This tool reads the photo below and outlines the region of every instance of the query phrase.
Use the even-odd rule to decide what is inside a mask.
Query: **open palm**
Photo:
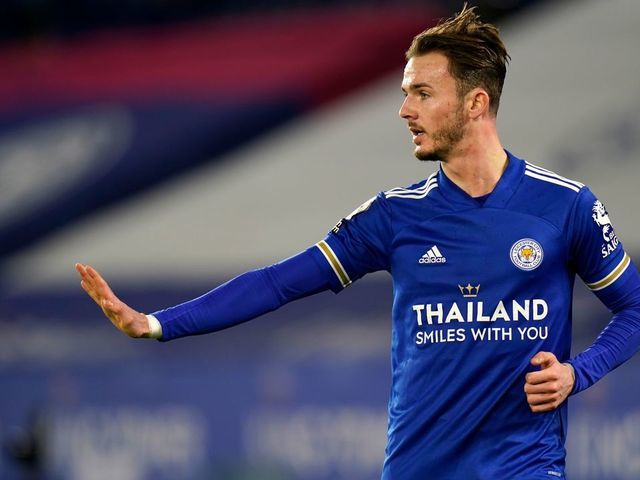
[[[149,336],[149,328],[148,321],[145,315],[133,309],[119,299],[113,292],[106,281],[103,278],[95,269],[88,265],[77,263],[75,267],[81,278],[81,286],[94,301],[99,305],[103,312],[110,320],[116,328],[131,337],[137,338]]]

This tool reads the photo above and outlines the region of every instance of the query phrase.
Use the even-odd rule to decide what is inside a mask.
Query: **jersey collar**
[[[470,196],[447,177],[441,166],[438,173],[438,185],[439,189],[444,196],[451,204],[461,208],[481,208],[485,207],[502,208],[506,205],[515,192],[523,176],[524,172],[525,162],[509,152],[505,150],[508,158],[508,165],[495,187],[483,203]]]

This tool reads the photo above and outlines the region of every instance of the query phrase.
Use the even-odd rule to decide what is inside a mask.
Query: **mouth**
[[[412,134],[414,143],[420,139],[425,133],[425,131],[419,127],[411,126],[410,125],[409,130]]]

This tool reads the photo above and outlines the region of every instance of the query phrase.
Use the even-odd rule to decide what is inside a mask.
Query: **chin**
[[[431,150],[422,150],[418,148],[413,152],[416,158],[421,161],[441,161],[442,157],[437,151]]]

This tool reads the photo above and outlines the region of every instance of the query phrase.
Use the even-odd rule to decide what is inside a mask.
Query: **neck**
[[[449,179],[465,192],[472,197],[478,197],[491,193],[508,165],[508,157],[496,135],[483,138],[485,142],[463,141],[456,148],[454,152],[441,162],[442,169]]]

